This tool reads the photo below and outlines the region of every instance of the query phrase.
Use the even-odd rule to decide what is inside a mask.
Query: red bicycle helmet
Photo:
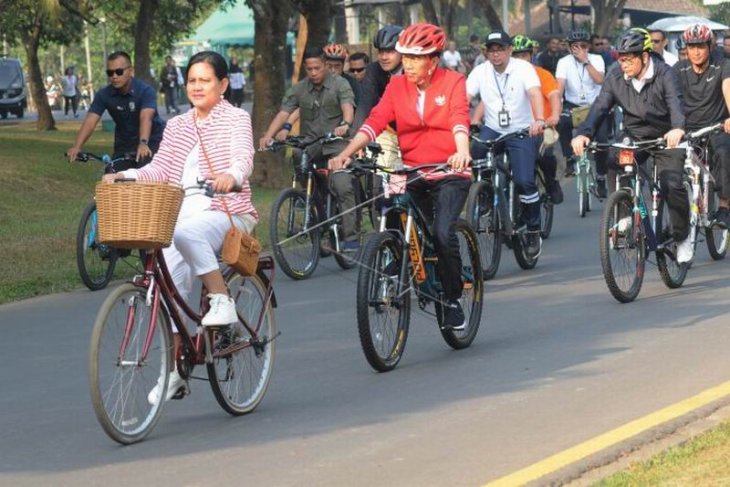
[[[682,38],[687,45],[706,44],[711,44],[713,35],[711,29],[707,25],[701,24],[696,24],[689,27],[682,33]]]
[[[325,59],[334,60],[345,61],[349,54],[346,48],[340,44],[332,43],[327,45],[323,48],[324,54]]]
[[[446,36],[444,32],[441,28],[431,24],[425,23],[411,24],[402,31],[396,44],[396,51],[402,54],[421,55],[426,55],[434,53],[440,53],[445,49],[446,43]]]

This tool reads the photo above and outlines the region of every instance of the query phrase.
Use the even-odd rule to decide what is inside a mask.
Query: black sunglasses
[[[362,72],[367,68],[350,68],[349,71],[351,73],[358,73]]]
[[[108,69],[107,68],[106,73],[108,77],[112,77],[114,75],[118,76],[122,76],[127,69],[129,69],[129,67],[125,67],[127,68],[118,68],[114,70],[110,70]]]

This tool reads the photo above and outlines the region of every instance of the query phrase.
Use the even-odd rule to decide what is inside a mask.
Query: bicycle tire
[[[151,307],[145,303],[146,291],[129,283],[125,283],[113,290],[102,304],[94,324],[91,337],[89,359],[89,376],[91,400],[96,417],[105,432],[114,440],[122,444],[132,444],[140,441],[148,435],[158,421],[163,405],[173,359],[172,337],[168,318],[161,305],[156,319],[152,345],[148,356],[140,364],[140,354],[149,328]],[[120,344],[124,337],[129,311],[135,309],[125,356],[119,361]],[[148,394],[159,381],[165,385],[155,404],[148,404]],[[110,371],[106,372],[105,367],[109,367]]]
[[[436,314],[442,336],[448,345],[457,350],[469,347],[477,335],[481,319],[483,303],[483,279],[479,253],[479,245],[476,234],[470,225],[465,220],[457,220],[453,225],[459,244],[462,263],[462,278],[464,282],[462,296],[459,300],[466,318],[466,329],[457,331],[450,328],[441,328],[442,313],[438,302],[436,302]]]
[[[577,193],[578,193],[578,213],[581,218],[584,218],[588,210],[587,205],[588,179],[586,171],[582,164],[577,164],[577,171],[575,176]]]
[[[303,232],[306,201],[305,192],[293,188],[289,188],[282,191],[275,201],[272,207],[269,227],[271,244],[274,256],[279,267],[286,275],[295,280],[301,280],[310,277],[316,268],[320,257],[320,228]],[[317,213],[314,204],[311,204],[309,218],[310,226],[318,222]],[[290,238],[295,235],[299,235],[295,238]]]
[[[479,252],[482,264],[482,273],[484,280],[491,280],[496,274],[500,264],[502,242],[499,213],[494,207],[494,190],[492,184],[486,181],[479,181],[471,185],[466,202],[465,208],[466,219],[471,225],[476,234],[479,246]]]
[[[599,232],[599,241],[600,255],[604,279],[611,294],[618,301],[624,303],[633,301],[638,295],[643,282],[646,249],[644,231],[639,215],[633,213],[633,200],[630,194],[624,190],[618,190],[609,196],[604,207]],[[629,259],[623,259],[624,266],[628,271],[625,278],[618,276],[616,267],[619,263],[619,251],[625,248],[636,252],[636,256],[629,255]],[[621,232],[619,226],[619,221],[627,217],[631,219],[626,229]],[[627,240],[626,235],[632,235]]]
[[[705,228],[705,235],[707,248],[710,255],[713,260],[721,260],[725,258],[730,240],[729,230],[720,228],[716,226],[710,226]],[[709,182],[706,189],[708,197],[708,207],[707,211],[708,215],[713,216],[718,206],[718,196],[713,183]]]
[[[541,213],[541,230],[540,234],[542,239],[547,239],[550,237],[553,225],[554,213],[554,206],[552,202],[546,194],[542,194],[541,197],[542,212]]]
[[[524,270],[532,270],[536,265],[539,258],[539,254],[535,256],[529,256],[525,250],[522,239],[523,231],[519,231],[511,237],[512,246],[511,245],[517,264]],[[521,210],[522,206],[516,191],[514,195],[512,195],[514,208],[516,209],[515,220],[514,224],[517,226],[522,222]]]
[[[95,224],[96,206],[95,201],[91,201],[84,210],[77,230],[76,249],[76,257],[79,274],[84,285],[90,290],[95,291],[105,288],[112,279],[118,256],[117,249],[98,243],[98,230]]]
[[[213,362],[206,365],[212,391],[218,403],[225,411],[234,416],[250,413],[259,405],[267,391],[273,370],[276,348],[276,324],[272,306],[270,301],[264,311],[267,292],[266,287],[258,276],[243,276],[235,272],[227,280],[228,287],[235,302],[239,317],[239,321],[227,327],[216,328],[206,332],[213,334],[210,341],[213,345]],[[261,326],[257,327],[259,316],[263,312]],[[265,343],[255,345],[257,338]],[[251,331],[243,325],[242,321],[248,325]]]
[[[405,242],[393,232],[386,231],[373,235],[368,241],[362,253],[361,266],[358,277],[356,301],[357,326],[362,349],[367,361],[373,369],[379,372],[386,372],[394,369],[402,357],[407,339],[410,320],[410,285],[405,283],[406,288],[399,293],[399,276],[404,259],[409,259],[409,254],[405,250]],[[391,314],[397,314],[395,322],[389,319]]]
[[[673,259],[669,254],[660,251],[656,252],[657,266],[662,280],[668,288],[673,289],[681,287],[686,277],[689,267],[689,263],[679,264],[676,260],[676,242],[673,249],[675,256]],[[667,201],[662,199],[658,209],[656,220],[660,227],[657,232],[657,239],[661,242],[665,241],[672,236],[672,229],[671,222],[669,218],[669,210]]]

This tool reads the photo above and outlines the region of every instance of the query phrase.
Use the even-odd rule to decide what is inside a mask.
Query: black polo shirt
[[[687,60],[680,61],[673,67],[678,73],[683,96],[686,119],[686,130],[693,131],[717,123],[722,122],[730,116],[727,109],[722,91],[722,82],[730,76],[730,60],[724,58],[720,52],[712,51],[708,68],[702,74],[697,74],[692,68],[691,63]]]
[[[156,152],[162,139],[165,123],[159,116],[157,112],[156,95],[156,90],[137,78],[132,78],[132,84],[129,92],[125,94],[110,85],[103,88],[96,93],[89,111],[100,116],[107,110],[116,125],[115,132],[114,153],[116,157],[125,153],[136,152],[139,142],[140,118],[140,110],[150,108],[155,110],[152,122],[152,128],[148,144],[152,151]]]

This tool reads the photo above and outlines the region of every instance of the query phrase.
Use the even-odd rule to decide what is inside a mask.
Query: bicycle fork
[[[134,333],[137,311],[140,299],[137,295],[130,298],[127,304],[127,313],[124,334],[120,347],[117,362],[118,366],[144,366],[149,353],[157,324],[156,318],[160,310],[160,294],[159,289],[155,284],[154,277],[150,280],[146,302],[142,304],[151,308],[150,316],[150,320],[145,337],[141,354],[134,360],[125,360],[124,358],[131,338]]]

